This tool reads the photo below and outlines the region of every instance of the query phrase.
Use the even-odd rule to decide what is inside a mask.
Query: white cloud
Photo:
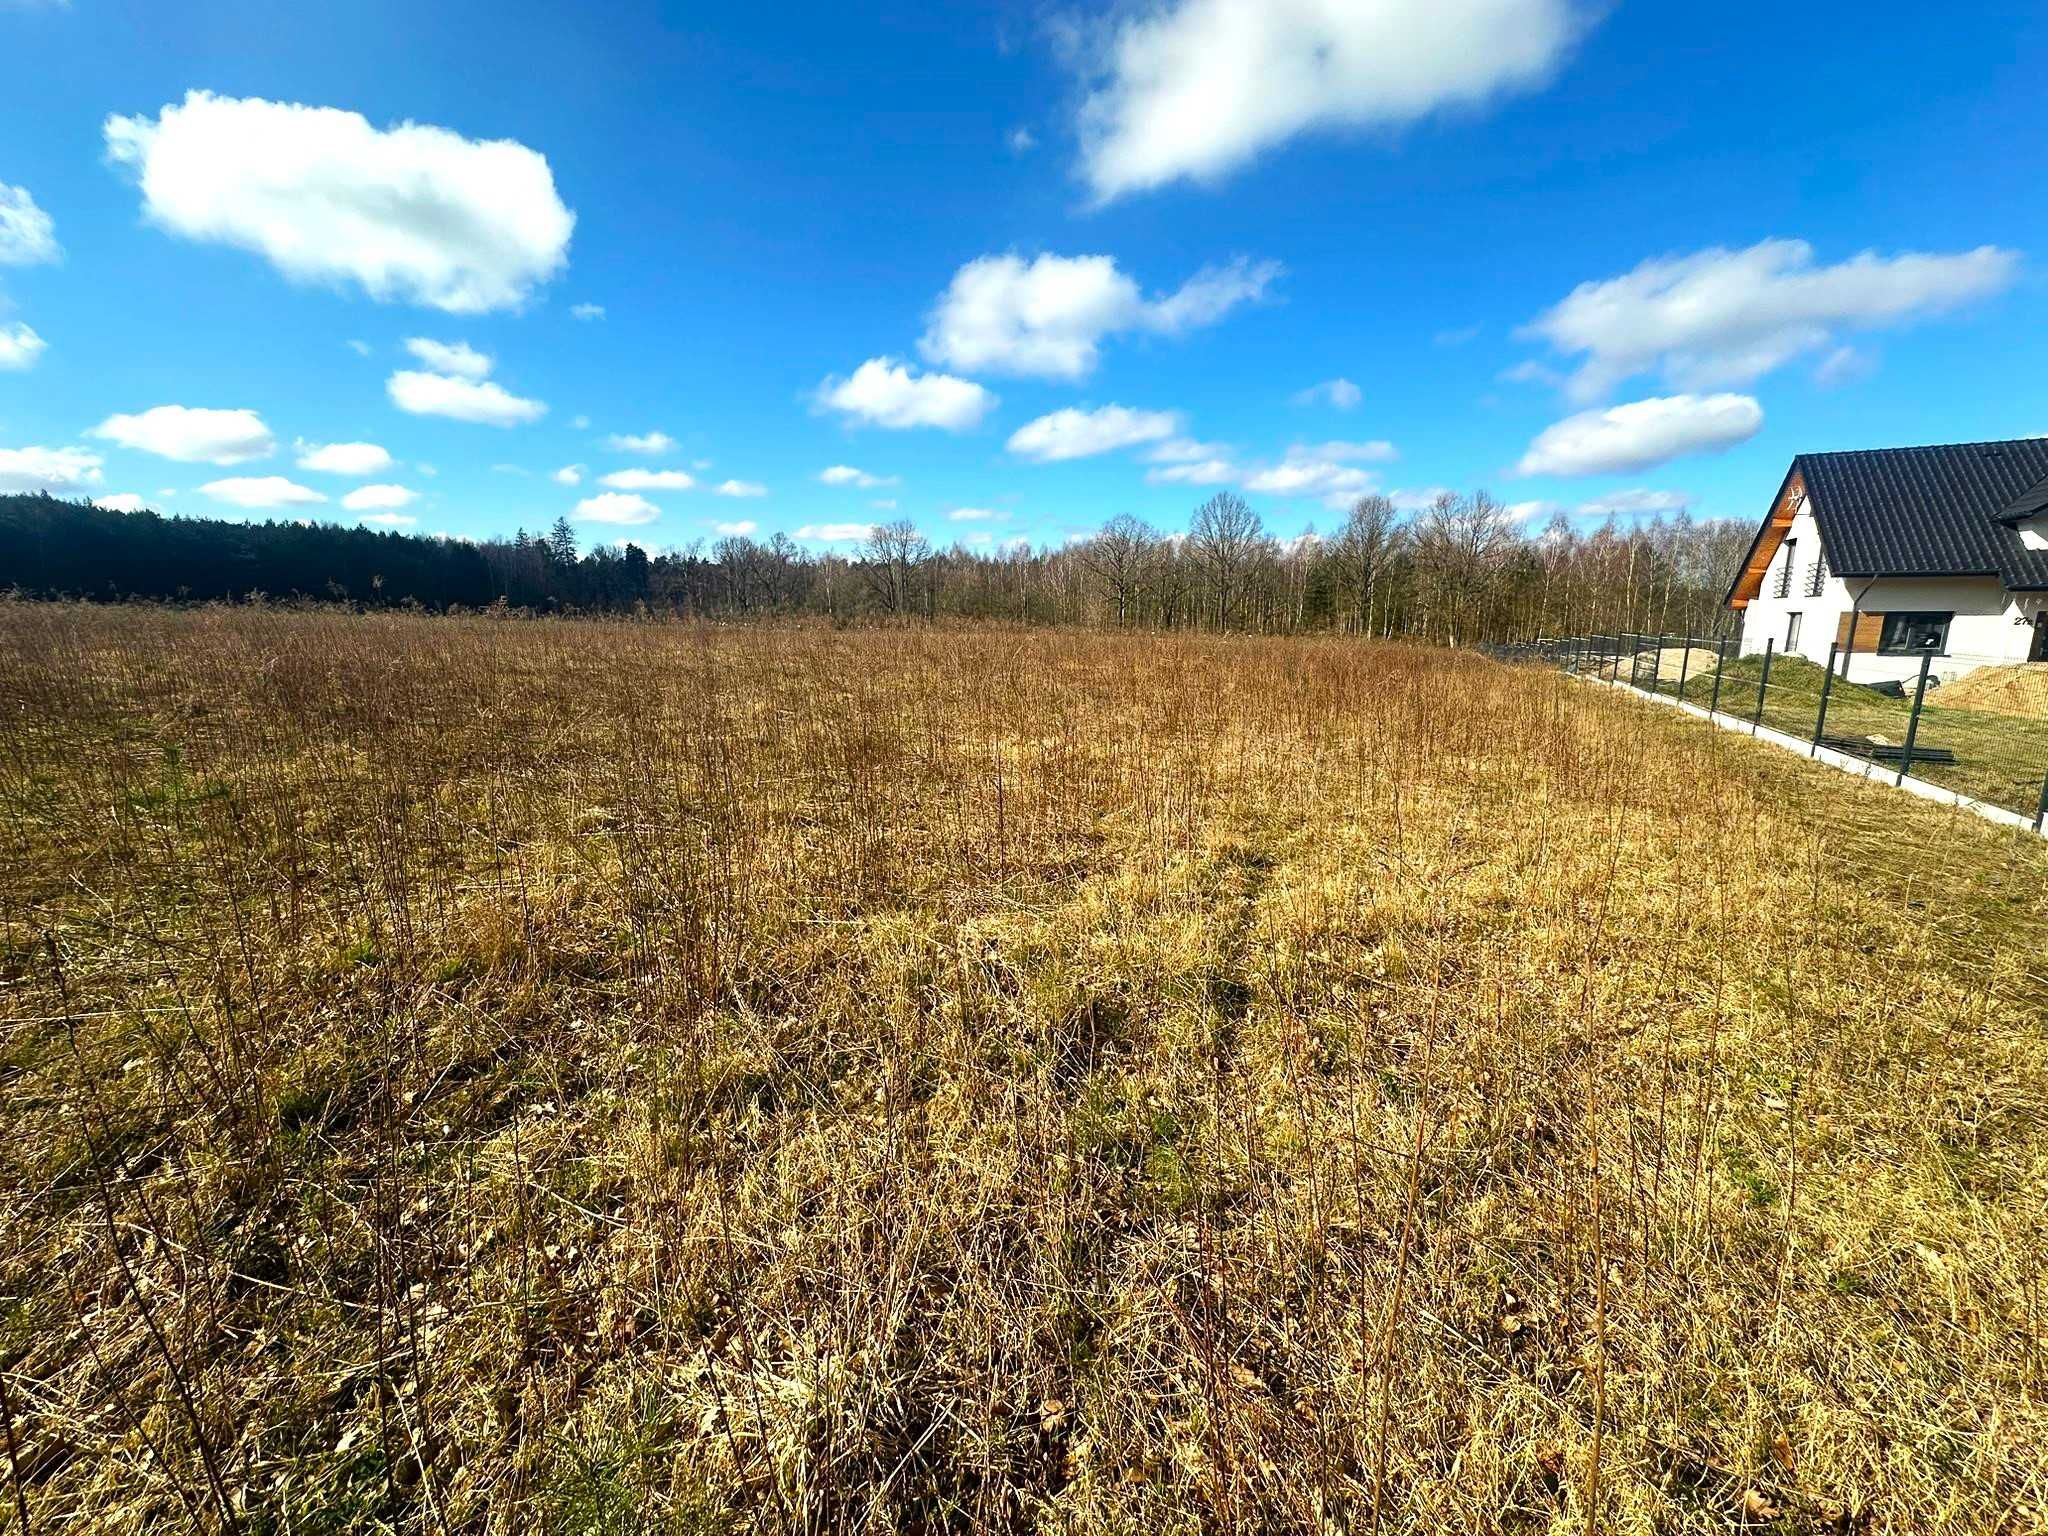
[[[1152,484],[1174,484],[1194,486],[1206,486],[1233,483],[1241,477],[1241,469],[1229,460],[1218,458],[1168,464],[1148,470],[1145,479]]]
[[[639,495],[614,492],[605,492],[578,502],[575,515],[585,520],[626,525],[638,525],[648,523],[660,516],[660,509]]]
[[[969,507],[962,507],[950,511],[947,515],[950,521],[972,521],[1007,520],[1007,514],[993,510]]]
[[[1560,504],[1553,501],[1538,499],[1508,504],[1504,509],[1508,517],[1516,522],[1530,522],[1540,519],[1546,519],[1563,509]]]
[[[714,494],[723,497],[745,499],[765,497],[768,493],[766,485],[732,478],[722,482],[714,488]]]
[[[464,343],[447,343],[425,338],[408,338],[403,345],[420,363],[433,372],[474,380],[486,378],[493,370],[495,360]]]
[[[851,486],[863,489],[873,489],[899,484],[899,477],[875,475],[851,466],[843,465],[834,465],[821,472],[817,477],[820,483],[830,486]]]
[[[10,325],[0,325],[0,371],[24,371],[32,367],[47,348],[47,344],[39,334],[23,322]]]
[[[572,305],[570,311],[573,318],[587,322],[603,319],[607,313],[605,307],[598,304],[585,302]]]
[[[211,482],[200,487],[201,493],[217,501],[247,509],[269,509],[320,504],[327,501],[327,496],[279,476],[257,477],[231,477]]]
[[[1433,341],[1436,345],[1446,347],[1459,347],[1471,342],[1480,334],[1482,327],[1476,323],[1465,326],[1440,330],[1434,334]]]
[[[1359,386],[1346,378],[1339,377],[1313,386],[1298,393],[1293,398],[1293,404],[1304,405],[1327,404],[1340,411],[1350,411],[1362,403],[1363,393]]]
[[[1755,398],[1734,394],[1703,396],[1687,394],[1586,411],[1560,421],[1539,434],[1517,466],[1519,474],[1582,475],[1640,470],[1686,454],[1723,450],[1750,438],[1762,427],[1763,413]]]
[[[390,511],[366,514],[359,519],[362,523],[394,528],[414,526],[418,519],[411,515]]]
[[[1446,497],[1455,497],[1457,493],[1452,488],[1443,486],[1431,486],[1414,489],[1396,488],[1386,493],[1390,502],[1397,510],[1410,511],[1419,511],[1430,507]]]
[[[963,369],[1056,378],[1080,378],[1095,369],[1102,339],[1116,333],[1143,332],[1171,335],[1216,322],[1240,303],[1259,299],[1282,270],[1277,263],[1252,264],[1242,260],[1200,272],[1174,293],[1148,300],[1111,257],[1040,255],[1029,263],[1014,254],[982,257],[961,267],[933,309],[920,349],[931,362]]]
[[[848,542],[867,538],[873,530],[873,524],[840,522],[801,526],[795,531],[795,538],[820,542]]]
[[[868,359],[847,379],[828,377],[817,390],[818,404],[869,424],[898,430],[930,426],[956,432],[971,429],[997,404],[997,397],[977,383],[940,373],[920,373],[887,356]]]
[[[1617,278],[1585,283],[1522,330],[1523,337],[1546,340],[1559,355],[1584,357],[1567,384],[1573,398],[1590,402],[1631,377],[1655,370],[1681,390],[1703,390],[1752,382],[1798,355],[1824,346],[1838,330],[1875,329],[1946,311],[2002,291],[2017,278],[2019,254],[1989,246],[1954,255],[1907,253],[1887,258],[1870,251],[1833,266],[1815,266],[1813,248],[1805,241],[1773,239],[1737,252],[1718,247],[1685,257],[1652,259]]]
[[[1154,447],[1143,456],[1147,462],[1164,464],[1183,463],[1215,459],[1227,456],[1230,450],[1227,444],[1207,443],[1184,437],[1175,437]]]
[[[1022,155],[1028,153],[1037,146],[1037,138],[1029,127],[1020,125],[1012,130],[1006,137],[1006,143],[1013,154]]]
[[[897,509],[900,503],[894,498],[877,498],[870,502],[870,507],[876,510],[892,511]]]
[[[100,455],[84,449],[27,447],[16,449],[0,448],[0,492],[29,493],[47,491],[55,494],[72,493],[103,482],[103,461]]]
[[[654,470],[633,468],[612,472],[601,477],[601,484],[619,490],[688,490],[697,483],[691,475],[682,470]]]
[[[438,127],[407,122],[381,131],[356,112],[190,91],[181,105],[166,105],[157,117],[110,115],[103,127],[109,159],[134,171],[150,222],[185,238],[223,243],[262,255],[291,280],[355,285],[379,300],[404,300],[459,314],[517,307],[564,266],[575,217],[560,201],[546,158],[517,142],[472,140]]]
[[[553,472],[550,477],[555,483],[571,487],[580,485],[586,472],[586,466],[581,464],[564,465]]]
[[[1678,513],[1691,505],[1691,498],[1679,492],[1635,488],[1610,493],[1581,503],[1575,510],[1579,515],[1588,517],[1621,516],[1643,516]]]
[[[368,343],[359,339],[350,339],[345,344],[359,356],[367,358],[371,355],[372,349]]]
[[[352,511],[387,511],[405,507],[418,500],[418,493],[399,484],[375,484],[358,488],[342,498],[342,507]]]
[[[654,456],[665,454],[677,448],[676,440],[662,431],[651,431],[641,435],[623,434],[612,434],[606,440],[606,446],[614,451]]]
[[[728,537],[743,537],[750,536],[758,531],[758,524],[752,520],[740,520],[728,522],[718,522],[713,524],[715,532]]]
[[[1250,474],[1243,483],[1252,492],[1288,497],[1319,497],[1332,504],[1345,503],[1376,488],[1379,480],[1374,473],[1328,459],[1291,458],[1280,465],[1267,467]]]
[[[1289,459],[1318,458],[1342,463],[1365,462],[1388,462],[1398,458],[1398,452],[1391,442],[1384,440],[1354,441],[1333,440],[1318,444],[1298,444],[1289,450]]]
[[[384,472],[393,465],[392,456],[380,445],[363,442],[318,445],[301,441],[297,446],[297,466],[304,470],[353,477],[363,477]]]
[[[512,395],[496,383],[403,369],[392,374],[387,382],[387,392],[394,405],[410,414],[436,416],[476,424],[507,427],[534,422],[547,412],[545,403]]]
[[[100,509],[125,513],[139,512],[146,509],[146,503],[140,495],[135,493],[119,493],[93,498],[92,504]]]
[[[1113,404],[1090,411],[1068,407],[1038,418],[1018,429],[1007,442],[1009,452],[1042,463],[1064,461],[1101,454],[1130,446],[1172,438],[1180,429],[1179,417],[1173,412],[1137,410]]]
[[[0,265],[31,265],[56,261],[62,254],[55,237],[53,220],[36,203],[26,188],[0,183]]]
[[[1814,379],[1821,387],[1831,389],[1840,387],[1867,377],[1877,369],[1876,356],[1854,346],[1842,345],[1834,349],[1814,369]]]
[[[270,456],[276,447],[272,432],[254,411],[246,409],[209,409],[164,404],[138,414],[116,414],[103,421],[91,434],[133,449],[181,462],[203,462],[228,466]]]
[[[1504,92],[1538,86],[1557,68],[1583,24],[1569,0],[1171,0],[1121,21],[1090,63],[1093,87],[1080,108],[1081,173],[1100,202],[1186,178],[1211,182],[1302,132],[1318,129],[1388,127],[1418,120],[1442,109],[1477,106]]]

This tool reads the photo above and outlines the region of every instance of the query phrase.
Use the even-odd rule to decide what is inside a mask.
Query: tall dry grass
[[[682,1530],[2038,1531],[2048,1516],[2044,1227],[2048,1227],[2048,863],[2037,846],[1553,676],[1410,647],[980,631],[810,632],[17,606],[0,612],[0,1519],[35,1531]]]

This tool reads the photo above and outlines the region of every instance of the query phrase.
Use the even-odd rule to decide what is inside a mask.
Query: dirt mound
[[[1940,690],[1939,706],[2036,719],[2048,719],[2048,664],[2039,663],[1978,668]]]

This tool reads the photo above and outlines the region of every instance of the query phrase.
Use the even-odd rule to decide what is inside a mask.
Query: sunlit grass
[[[811,631],[0,606],[0,1338],[9,1495],[34,1528],[321,1530],[1503,1530],[2035,1529],[2048,1517],[2044,1218],[2048,1218],[2048,861],[2037,844],[1546,672],[1405,646],[978,630]]]

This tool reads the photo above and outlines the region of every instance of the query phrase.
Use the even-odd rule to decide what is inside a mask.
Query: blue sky
[[[1126,510],[1171,531],[1214,489],[1242,490],[1279,534],[1333,525],[1356,493],[1485,488],[1530,514],[1689,506],[1697,516],[1759,516],[1796,451],[2048,433],[2041,199],[2048,14],[2032,3],[1924,7],[1554,0],[1156,0],[1148,5],[980,3],[786,6],[235,0],[0,0],[0,488],[43,487],[190,514],[321,517],[475,536],[576,516],[587,538],[674,547],[727,530],[800,532],[818,548],[880,517],[907,516],[938,541],[1064,540]]]

